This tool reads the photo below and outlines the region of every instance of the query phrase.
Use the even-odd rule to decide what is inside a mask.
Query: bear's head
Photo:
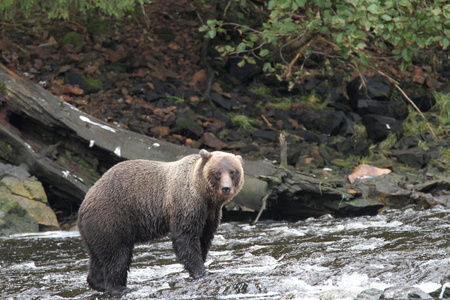
[[[209,152],[203,149],[199,152],[203,168],[202,169],[203,177],[208,184],[208,188],[213,195],[211,195],[216,201],[225,202],[230,201],[242,188],[244,181],[243,160],[241,156],[219,151]]]

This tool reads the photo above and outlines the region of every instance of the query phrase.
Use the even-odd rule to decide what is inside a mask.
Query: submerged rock
[[[57,218],[55,214],[48,204],[47,197],[43,188],[42,184],[38,181],[22,168],[5,164],[0,164],[0,207],[2,208],[0,212],[0,234],[11,234],[23,232],[36,232],[40,230],[56,230],[60,229]]]

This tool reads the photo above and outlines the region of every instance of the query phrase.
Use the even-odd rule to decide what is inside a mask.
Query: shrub
[[[85,13],[91,10],[98,10],[107,15],[118,17],[122,16],[125,12],[135,8],[136,3],[142,4],[145,0],[0,0],[0,12],[5,19],[13,19],[17,11],[21,11],[24,16],[31,16],[35,10],[42,12],[46,12],[49,19],[61,18],[65,19],[69,18],[71,12],[77,12]]]
[[[217,50],[224,56],[231,55],[243,57],[243,62],[254,63],[257,58],[265,61],[264,70],[276,73],[285,79],[291,80],[305,75],[304,66],[312,55],[321,62],[323,72],[329,72],[333,70],[332,66],[340,65],[360,69],[375,66],[370,53],[388,53],[400,63],[400,67],[403,71],[411,64],[413,56],[423,49],[446,49],[450,44],[450,5],[447,0],[386,0],[382,1],[374,0],[270,0],[267,4],[269,15],[266,21],[261,24],[260,28],[251,28],[245,24],[229,23],[222,20],[210,20],[200,28],[211,39],[219,35],[225,35],[225,40],[230,40],[231,36],[240,35],[239,39],[224,45],[217,45]]]

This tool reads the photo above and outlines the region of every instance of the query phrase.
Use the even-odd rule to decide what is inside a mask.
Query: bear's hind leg
[[[131,291],[130,289],[126,287],[127,281],[127,277],[132,257],[132,253],[133,247],[123,247],[116,251],[105,264],[103,267],[103,273],[105,276],[105,292],[112,296],[120,296]]]
[[[103,267],[101,263],[97,258],[96,256],[91,254],[89,267],[89,271],[87,279],[89,286],[94,289],[98,291],[104,292],[105,290]]]

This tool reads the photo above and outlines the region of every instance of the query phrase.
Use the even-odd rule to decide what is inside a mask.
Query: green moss
[[[100,18],[91,18],[88,23],[87,27],[87,31],[101,41],[105,41],[108,38],[113,35],[114,31],[108,21],[105,20]]]
[[[367,139],[367,134],[366,127],[362,124],[355,124],[354,127],[355,132],[354,133],[352,137],[358,139]]]
[[[282,110],[289,110],[291,108],[292,104],[292,100],[289,98],[285,99],[284,99],[277,103],[272,103],[271,105],[275,108]]]
[[[249,89],[251,92],[257,95],[264,96],[270,95],[271,91],[271,89],[265,85],[261,83],[254,83]]]
[[[247,116],[233,113],[232,113],[230,114],[229,115],[229,119],[230,117],[233,126],[236,126],[242,129],[247,130],[252,129],[255,127],[253,126],[258,126],[259,124],[258,120],[248,117]]]
[[[87,179],[91,181],[96,181],[100,176],[97,170],[98,170],[99,163],[97,159],[95,158],[88,161],[81,156],[74,153],[66,149],[58,158],[59,164],[69,170],[76,170],[80,174],[82,174],[83,179]]]
[[[83,81],[86,85],[88,87],[88,91],[92,93],[94,93],[100,91],[102,88],[102,82],[99,80],[91,78],[89,78],[85,76],[83,76]]]
[[[63,43],[64,45],[69,44],[71,44],[76,48],[83,45],[84,39],[83,35],[80,34],[76,32],[70,32],[66,34],[65,34],[63,38]]]
[[[397,142],[397,138],[396,134],[391,132],[386,139],[381,142],[380,141],[379,148],[382,149],[389,149],[393,147]]]
[[[423,113],[423,114],[427,120],[426,122],[419,113],[411,105],[409,108],[409,112],[408,116],[404,122],[403,126],[405,135],[408,136],[415,135],[426,132],[430,132],[429,125],[430,125],[434,132],[438,137],[443,137],[447,138],[450,134],[450,125],[448,120],[450,120],[450,95],[447,94],[435,93],[434,96],[436,100],[436,104],[427,112]]]

